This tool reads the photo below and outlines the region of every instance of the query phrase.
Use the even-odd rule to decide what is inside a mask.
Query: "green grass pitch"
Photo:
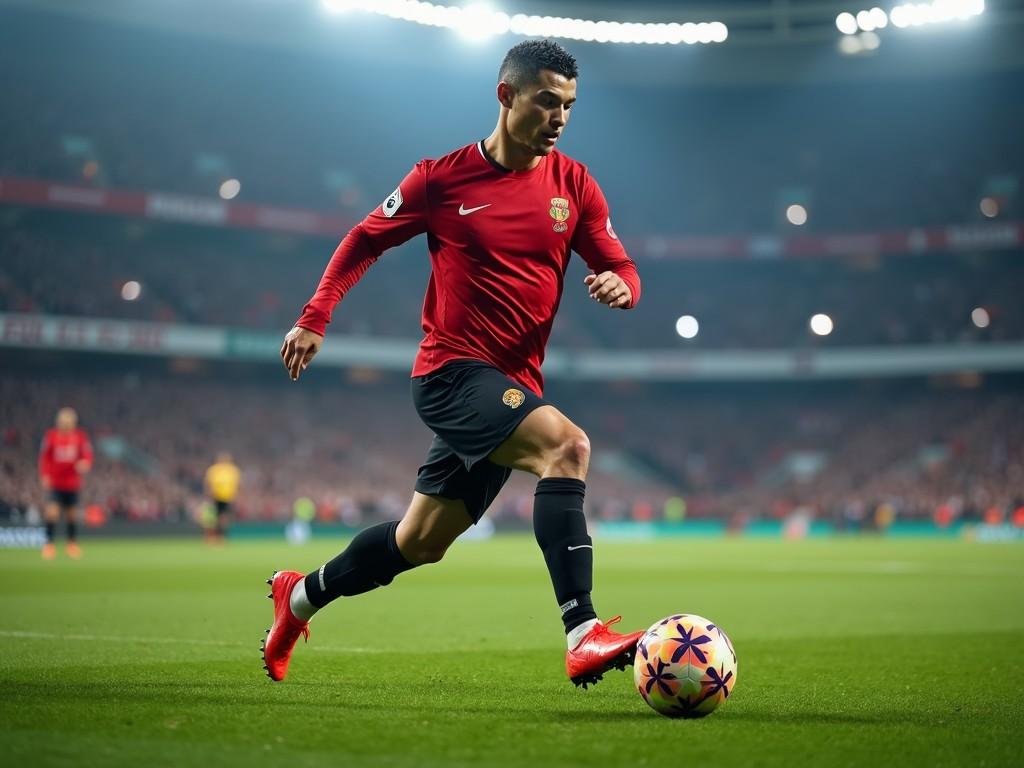
[[[196,542],[86,542],[84,560],[44,563],[34,551],[0,551],[0,740],[6,765],[243,766],[672,766],[1021,765],[1024,747],[1024,547],[951,541],[840,539],[794,542],[734,539],[685,539],[647,543],[598,542],[595,603],[602,616],[623,613],[623,626],[641,628],[674,611],[694,612],[712,618],[729,632],[739,656],[738,684],[729,703],[704,721],[670,721],[650,711],[632,687],[632,674],[610,673],[597,687],[578,691],[564,678],[564,639],[541,555],[530,537],[505,537],[486,542],[459,542],[443,563],[402,575],[387,589],[337,602],[314,619],[310,643],[297,649],[287,681],[275,685],[264,676],[258,648],[272,610],[264,581],[274,568],[312,569],[344,543],[325,539],[303,547],[241,541],[215,552]]]

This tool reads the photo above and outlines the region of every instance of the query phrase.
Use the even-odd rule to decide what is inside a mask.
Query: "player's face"
[[[510,136],[518,144],[528,149],[537,156],[544,156],[551,152],[568,121],[571,109],[576,99],[576,80],[548,70],[541,70],[536,81],[516,92],[509,112],[507,124]]]
[[[75,411],[71,409],[66,408],[60,410],[57,415],[56,421],[56,425],[60,430],[69,431],[75,429],[77,425],[77,415]]]

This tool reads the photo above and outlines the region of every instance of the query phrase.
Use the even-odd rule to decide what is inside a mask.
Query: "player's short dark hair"
[[[562,75],[568,79],[578,78],[578,69],[576,60],[567,50],[557,43],[547,39],[542,40],[526,40],[512,47],[506,55],[499,70],[499,81],[505,81],[517,89],[521,88],[536,81],[541,70],[549,70]]]

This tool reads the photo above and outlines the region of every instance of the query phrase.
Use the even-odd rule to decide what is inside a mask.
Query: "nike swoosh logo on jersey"
[[[464,216],[490,206],[492,204],[487,204],[471,208],[465,208],[464,204],[460,204],[459,213],[460,216]]]
[[[589,548],[593,549],[593,545],[578,545],[576,546],[569,546],[566,548],[570,551],[572,551],[584,548]]]

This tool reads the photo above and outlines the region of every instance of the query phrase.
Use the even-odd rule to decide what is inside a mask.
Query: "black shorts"
[[[463,501],[474,523],[478,522],[510,476],[511,470],[491,462],[486,458],[509,437],[528,414],[546,403],[541,397],[515,382],[487,363],[471,360],[459,360],[447,364],[436,371],[412,379],[411,386],[414,404],[422,420],[435,434],[424,464],[420,467],[415,488],[418,493]]]
[[[51,492],[51,499],[61,507],[70,508],[77,507],[79,502],[79,491],[65,491],[53,489]]]
[[[231,511],[231,502],[216,500],[214,500],[214,505],[215,511],[218,517],[228,513]]]

